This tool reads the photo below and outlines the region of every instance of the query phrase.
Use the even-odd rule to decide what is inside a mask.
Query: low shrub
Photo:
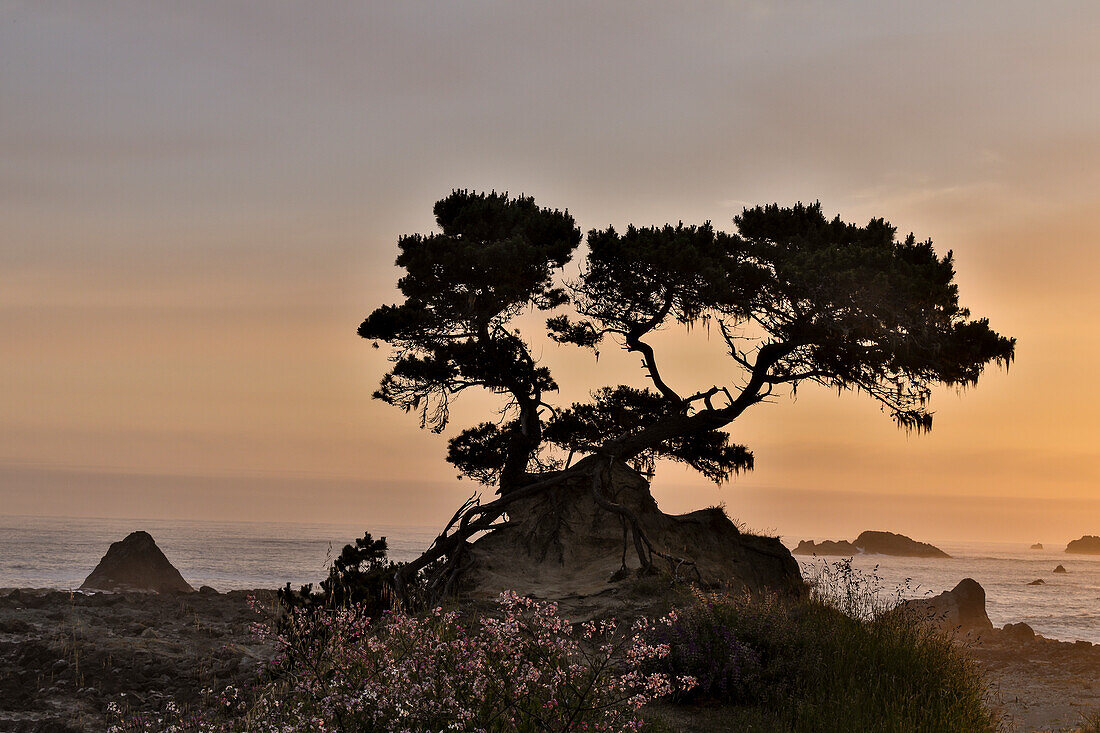
[[[739,628],[726,617],[729,607],[716,597],[700,595],[697,602],[671,615],[671,622],[655,630],[654,637],[657,642],[667,646],[670,651],[658,664],[662,670],[675,675],[691,675],[698,683],[681,695],[680,700],[712,698],[730,701],[750,700],[757,694],[761,673],[761,657],[758,651],[750,647],[740,638]]]
[[[245,731],[261,733],[305,730],[353,733],[442,731],[495,732],[635,731],[643,725],[635,712],[651,700],[691,686],[694,680],[643,669],[669,652],[667,646],[654,642],[653,625],[643,618],[622,629],[613,620],[573,625],[558,615],[556,606],[505,593],[499,598],[499,613],[471,620],[441,609],[417,616],[388,612],[377,624],[353,607],[333,609],[293,609],[280,630],[267,630],[280,653],[267,671],[267,681],[246,694],[228,690],[206,714],[147,727],[141,719],[119,723],[111,731]]]
[[[978,668],[950,638],[904,613],[891,612],[878,594],[868,592],[844,566],[834,568],[808,597],[754,596],[739,594],[697,594],[690,604],[678,610],[674,623],[655,632],[655,637],[670,647],[670,652],[653,664],[654,671],[697,677],[700,683],[680,699],[688,701],[704,697],[729,705],[730,730],[819,731],[934,731],[946,733],[995,730],[997,721],[983,703],[984,685]]]
[[[297,590],[292,589],[290,583],[277,592],[280,604],[285,610],[334,608],[354,606],[364,614],[376,618],[394,606],[392,577],[398,565],[387,558],[388,548],[386,537],[374,539],[369,531],[364,536],[345,546],[330,567],[328,577],[320,583],[319,591],[314,591],[312,584],[303,585]]]

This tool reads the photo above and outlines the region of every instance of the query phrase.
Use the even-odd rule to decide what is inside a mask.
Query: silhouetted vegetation
[[[856,598],[872,599],[873,595],[840,586],[803,598],[770,596],[756,597],[700,593],[678,615],[676,622],[657,631],[657,640],[670,645],[670,654],[656,662],[654,668],[667,674],[695,676],[699,684],[680,696],[674,711],[689,716],[699,703],[720,704],[724,729],[775,732],[925,731],[973,733],[997,730],[997,720],[983,701],[985,687],[979,669],[951,639],[907,613],[893,612],[886,606],[867,606],[854,615],[840,609]]]
[[[385,611],[394,609],[393,573],[400,565],[388,559],[387,538],[374,539],[368,530],[352,544],[345,545],[340,554],[331,564],[327,578],[321,582],[318,591],[309,583],[295,590],[288,584],[278,591],[278,599],[284,610],[302,609],[307,610],[352,608],[372,618],[377,618]],[[416,596],[416,586],[409,588]]]
[[[643,570],[651,567],[655,551],[631,512],[601,497],[608,464],[625,461],[650,474],[661,458],[685,463],[718,483],[754,466],[752,453],[723,430],[753,405],[807,383],[868,394],[899,426],[921,432],[933,426],[928,401],[934,384],[962,387],[975,385],[988,363],[1007,365],[1014,356],[1014,339],[1003,337],[959,304],[952,254],[937,256],[930,240],[896,239],[896,229],[880,218],[861,226],[825,217],[819,204],[746,208],[735,220],[737,233],[718,232],[711,225],[591,230],[579,279],[557,283],[552,274],[571,259],[582,237],[569,212],[539,208],[531,198],[456,191],[434,206],[440,233],[401,237],[397,265],[405,271],[397,283],[405,302],[378,307],[359,327],[359,336],[393,346],[393,364],[374,396],[419,416],[422,426],[440,433],[449,426],[451,400],[469,388],[485,389],[503,398],[499,419],[467,428],[451,439],[447,458],[461,473],[496,489],[501,497],[484,504],[476,496],[463,506],[425,555],[395,572],[395,592],[404,597],[407,584],[430,564],[443,560],[432,588],[447,589],[468,538],[497,525],[513,501],[551,490],[574,475],[590,476],[598,506],[619,515],[630,530]],[[556,341],[598,351],[609,341],[639,356],[651,388],[594,385],[592,401],[565,406],[550,403],[558,384],[516,325],[518,315],[533,311],[548,312],[547,334]],[[728,385],[673,385],[662,373],[650,337],[664,328],[714,327],[741,378]]]

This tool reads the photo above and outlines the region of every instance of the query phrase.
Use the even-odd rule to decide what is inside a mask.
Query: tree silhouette
[[[1013,359],[1015,340],[1000,335],[959,305],[952,254],[937,256],[930,241],[896,240],[896,230],[881,218],[860,226],[824,217],[819,204],[749,208],[735,219],[737,234],[718,232],[711,225],[592,230],[580,278],[563,286],[554,283],[553,271],[568,263],[581,238],[569,213],[538,208],[530,198],[456,191],[434,207],[441,234],[405,236],[399,242],[403,304],[379,307],[359,327],[359,335],[394,345],[393,365],[375,396],[410,411],[419,411],[422,426],[441,432],[448,424],[450,399],[468,387],[481,387],[506,398],[499,420],[468,428],[450,440],[447,459],[466,475],[498,489],[500,497],[483,505],[477,495],[462,505],[428,552],[396,573],[398,596],[409,578],[431,564],[439,570],[431,582],[440,591],[449,586],[468,538],[495,526],[512,502],[553,488],[571,477],[590,474],[597,503],[629,524],[643,569],[651,567],[654,554],[682,563],[653,547],[631,512],[600,494],[609,464],[624,461],[650,473],[660,458],[683,462],[718,483],[754,466],[751,452],[722,430],[752,406],[781,390],[794,391],[805,382],[868,394],[902,428],[923,432],[933,427],[928,402],[933,385],[973,386],[988,364],[1006,365]],[[558,408],[545,400],[557,388],[548,368],[536,361],[512,321],[527,309],[562,310],[546,320],[550,339],[597,351],[609,340],[638,356],[652,389],[620,385],[594,389],[591,401]],[[661,329],[702,323],[717,327],[739,379],[725,385],[672,385],[663,377],[650,337]]]

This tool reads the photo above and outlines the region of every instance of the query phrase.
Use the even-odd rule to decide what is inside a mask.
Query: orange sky
[[[416,420],[369,398],[386,362],[353,332],[373,306],[394,300],[396,237],[432,227],[431,204],[455,186],[525,192],[544,205],[569,208],[582,228],[711,220],[726,230],[743,204],[820,200],[826,211],[860,223],[879,215],[956,253],[962,300],[1020,344],[1010,373],[989,373],[975,391],[935,393],[936,429],[927,437],[902,434],[865,398],[804,389],[796,399],[756,408],[734,427],[736,437],[756,451],[757,471],[720,489],[675,467],[660,470],[653,489],[666,510],[684,511],[719,502],[750,526],[793,536],[852,536],[863,528],[891,529],[934,539],[1064,540],[1100,530],[1099,362],[1100,105],[1094,74],[1100,66],[1100,6],[1092,2],[989,2],[886,9],[882,3],[737,2],[678,5],[558,3],[540,9],[502,2],[363,4],[263,8],[228,1],[154,7],[146,3],[5,3],[0,12],[0,513],[432,524],[446,518],[472,488],[443,463],[445,438],[417,431]],[[598,384],[642,381],[634,360],[615,353],[600,358],[548,344],[538,347],[571,401]],[[670,379],[694,387],[731,379],[719,345],[698,331],[664,338]],[[478,398],[460,402],[455,425],[480,420],[492,402]]]

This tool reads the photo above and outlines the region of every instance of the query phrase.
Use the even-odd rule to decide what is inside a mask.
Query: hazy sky
[[[354,330],[371,308],[394,299],[396,238],[432,228],[431,204],[455,187],[525,192],[544,205],[570,209],[582,228],[711,220],[724,229],[744,204],[821,200],[825,211],[861,223],[877,215],[955,252],[963,302],[1020,343],[1010,373],[989,372],[975,391],[938,390],[933,434],[906,436],[865,397],[804,388],[796,399],[754,408],[733,431],[757,453],[757,471],[720,489],[676,467],[660,470],[653,489],[665,510],[684,511],[719,502],[748,526],[794,536],[851,536],[865,528],[891,529],[931,539],[974,538],[1059,542],[1100,529],[1100,402],[1097,280],[1100,268],[1100,4],[1093,2],[935,2],[515,3],[28,2],[0,3],[0,513],[432,524],[446,518],[474,486],[444,464],[445,438],[418,431],[415,419],[369,398],[387,364]],[[643,380],[634,359],[538,345],[569,401],[600,384]],[[687,389],[732,379],[719,345],[698,332],[663,339],[670,378]],[[471,398],[456,410],[456,426],[482,419],[492,402]]]

